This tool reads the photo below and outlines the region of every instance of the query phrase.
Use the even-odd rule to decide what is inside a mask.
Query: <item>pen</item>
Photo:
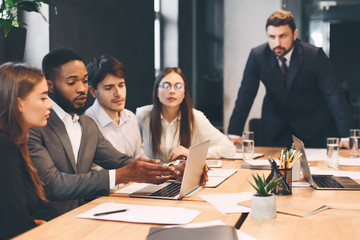
[[[125,212],[129,210],[130,209],[120,209],[122,210],[117,210],[113,211],[103,212],[94,214],[94,216],[101,216],[111,214]]]

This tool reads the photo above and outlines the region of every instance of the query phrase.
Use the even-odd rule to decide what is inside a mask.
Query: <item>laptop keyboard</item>
[[[181,186],[181,183],[172,182],[172,183],[157,191],[151,194],[150,196],[156,196],[169,197],[173,197],[179,194]]]
[[[341,184],[334,179],[333,179],[331,175],[312,175],[313,180],[319,187],[328,188],[344,188]]]

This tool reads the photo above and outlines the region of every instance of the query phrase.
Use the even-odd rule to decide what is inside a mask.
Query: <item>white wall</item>
[[[163,19],[162,24],[164,34],[163,41],[163,67],[178,67],[178,4],[179,6],[178,0],[161,0],[161,11]]]
[[[24,62],[28,63],[28,64],[36,67],[41,68],[41,63],[43,58],[49,51],[49,23],[44,20],[40,14],[31,12],[25,12],[23,18],[24,22],[28,25],[24,27],[26,27],[27,31],[27,36],[25,48],[24,58]],[[46,19],[49,19],[49,9],[48,5],[43,5],[41,10]]]
[[[267,41],[265,31],[265,26],[267,18],[275,11],[281,8],[281,0],[253,0],[249,1],[241,0],[224,0],[224,7],[225,24],[224,35],[224,129],[226,133],[227,131],[230,117],[234,107],[237,94],[242,78],[247,59],[251,49]],[[263,98],[265,94],[265,87],[261,84],[258,93],[251,110],[245,127],[248,128],[248,121],[253,118],[260,118]]]

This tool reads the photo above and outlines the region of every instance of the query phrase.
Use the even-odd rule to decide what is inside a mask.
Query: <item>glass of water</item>
[[[360,145],[360,129],[350,129],[350,134],[349,151],[349,157],[352,158],[359,158],[360,156],[359,143]]]
[[[339,138],[333,137],[329,137],[331,138],[327,138],[327,166],[330,168],[338,168],[339,162]]]
[[[242,137],[242,146],[243,160],[251,160],[253,159],[254,151],[254,132],[248,131],[244,131]]]

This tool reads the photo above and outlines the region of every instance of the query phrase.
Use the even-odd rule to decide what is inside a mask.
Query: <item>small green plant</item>
[[[275,187],[279,184],[279,182],[282,178],[283,177],[276,179],[272,179],[270,182],[266,183],[265,177],[263,173],[262,176],[259,176],[259,174],[256,174],[256,176],[252,175],[253,178],[255,182],[256,186],[252,183],[249,180],[249,182],[251,185],[257,192],[259,196],[267,196],[271,195],[268,193]]]
[[[18,11],[23,11],[40,13],[42,17],[46,20],[45,16],[42,14],[40,10],[41,4],[44,4],[53,5],[49,2],[52,0],[0,0],[0,28],[2,31],[5,37],[7,36],[12,28],[13,27],[18,27],[19,25],[17,18],[17,15]]]

